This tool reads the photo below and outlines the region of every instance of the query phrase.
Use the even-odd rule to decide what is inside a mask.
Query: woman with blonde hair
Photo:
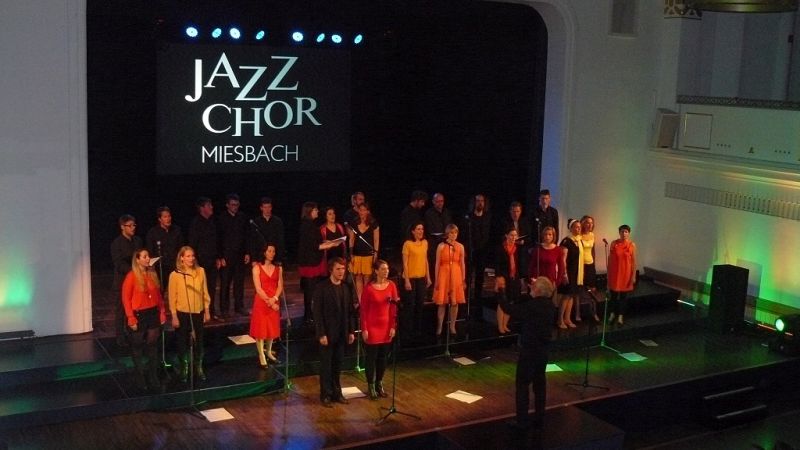
[[[141,388],[145,388],[145,374],[141,356],[146,355],[147,359],[147,368],[146,379],[147,387],[155,392],[159,392],[161,387],[158,377],[157,345],[161,330],[161,326],[166,322],[166,313],[158,277],[150,263],[150,256],[147,249],[139,249],[132,255],[131,270],[125,277],[122,287],[122,301],[127,319],[127,326],[130,333],[130,339],[137,386]]]
[[[179,361],[179,378],[181,382],[187,382],[189,363],[188,348],[193,347],[194,351],[192,355],[195,377],[202,381],[206,379],[202,364],[204,353],[204,324],[210,320],[210,296],[207,290],[205,270],[197,264],[194,250],[189,246],[183,246],[179,250],[176,262],[176,269],[169,275],[168,295],[173,327],[176,333],[176,344]]]
[[[454,335],[457,333],[456,322],[458,311],[458,305],[466,302],[464,289],[465,285],[465,262],[464,257],[465,253],[464,246],[457,241],[459,229],[455,224],[449,224],[445,229],[446,240],[439,244],[436,251],[435,270],[433,300],[438,306],[436,332],[438,338],[441,334],[447,305],[450,305],[449,332]]]

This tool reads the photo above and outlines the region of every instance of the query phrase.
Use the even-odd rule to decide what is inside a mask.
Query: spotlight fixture
[[[230,37],[237,40],[241,37],[241,33],[239,29],[235,27],[231,27],[233,28],[230,28],[229,33]]]
[[[299,31],[294,31],[291,36],[293,41],[299,43],[303,41],[304,37],[303,33]]]
[[[212,38],[217,39],[222,36],[222,29],[218,27],[213,29],[211,34]]]
[[[778,317],[775,323],[776,335],[774,339],[769,344],[769,349],[787,355],[795,356],[800,355],[800,314],[792,314]]]
[[[197,28],[193,26],[188,26],[185,30],[186,35],[191,38],[195,38],[198,36],[199,32]]]
[[[263,30],[258,30],[255,34],[255,40],[260,41],[264,39],[266,35],[266,32]]]
[[[316,42],[318,43],[322,43],[325,39],[326,36],[325,33],[319,33],[316,38]]]
[[[358,34],[354,37],[353,42],[353,43],[357,45],[362,43],[363,39],[363,35],[362,34]]]
[[[331,37],[331,41],[335,43],[335,44],[339,44],[342,42],[342,38],[341,35],[337,34],[332,34]]]

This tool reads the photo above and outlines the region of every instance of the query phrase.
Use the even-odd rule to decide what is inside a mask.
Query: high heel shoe
[[[277,360],[277,354],[273,351],[271,352],[265,352],[265,356],[271,361],[276,362]]]
[[[575,323],[571,322],[568,322],[566,323],[567,327],[572,328],[577,328],[577,325]]]
[[[565,323],[561,322],[560,322],[557,324],[558,328],[563,329],[567,329],[568,327]]]

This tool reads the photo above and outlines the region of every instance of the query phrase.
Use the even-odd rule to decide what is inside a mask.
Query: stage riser
[[[800,402],[800,394],[796,387],[796,374],[800,372],[800,359],[791,359],[783,362],[711,376],[636,392],[626,395],[619,395],[581,403],[580,408],[628,432],[645,432],[672,425],[691,424],[707,424],[707,411],[704,407],[703,397],[709,394],[745,386],[754,386],[758,388],[751,399],[775,408]]]
[[[0,416],[0,430],[39,425],[43,425],[146,411],[186,408],[193,404],[232,399],[257,395],[269,392],[279,392],[283,387],[283,378],[265,382],[257,382],[235,385],[223,386],[196,390],[193,397],[188,391],[174,392],[156,396],[143,396],[86,405],[81,405]]]

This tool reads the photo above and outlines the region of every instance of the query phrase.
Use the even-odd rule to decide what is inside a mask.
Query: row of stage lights
[[[325,42],[328,38],[333,43],[338,45],[345,41],[341,34],[334,33],[329,36],[325,33],[318,33],[314,39],[316,43],[320,44]],[[194,26],[187,26],[184,33],[191,39],[197,39],[200,35],[200,30]],[[242,37],[242,31],[236,27],[231,27],[227,32],[228,36],[234,40],[240,40]],[[293,31],[290,36],[292,41],[296,43],[303,43],[306,37],[302,31]],[[263,41],[267,36],[266,30],[258,30],[253,33],[253,39],[256,41]],[[223,28],[217,27],[211,30],[210,36],[214,39],[220,39],[223,35]],[[363,34],[355,34],[352,39],[352,44],[358,45],[363,43],[364,39]]]

